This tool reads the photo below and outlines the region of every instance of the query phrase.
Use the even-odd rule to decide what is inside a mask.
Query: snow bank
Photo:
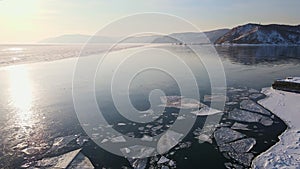
[[[288,77],[288,78],[280,80],[277,81],[280,81],[288,82],[295,83],[300,83],[300,77]]]
[[[268,109],[285,121],[290,128],[280,136],[280,141],[275,145],[265,152],[253,160],[252,168],[289,168],[300,169],[300,152],[299,154],[300,146],[300,103],[299,105],[300,98],[300,94],[299,94],[277,90],[270,88],[265,88],[261,91],[268,97],[259,101],[260,104]]]

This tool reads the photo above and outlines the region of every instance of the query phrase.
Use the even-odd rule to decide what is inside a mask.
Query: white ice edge
[[[300,81],[300,77],[289,77],[289,78],[277,80],[278,81],[287,82],[294,83],[298,83],[299,85]]]
[[[287,130],[279,136],[279,142],[255,158],[252,163],[252,168],[290,168],[299,169],[300,163],[300,155],[299,151],[300,147],[300,110],[300,106],[299,102],[300,98],[300,94],[272,89],[273,88],[263,88],[262,91],[267,97],[259,101],[259,105],[260,104],[271,111],[284,121],[288,126]]]

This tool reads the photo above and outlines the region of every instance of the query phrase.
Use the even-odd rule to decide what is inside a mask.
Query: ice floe
[[[116,136],[118,137],[111,138],[111,142],[114,143],[126,142],[126,139],[122,136]]]
[[[81,153],[79,153],[68,167],[67,169],[93,169],[95,168],[89,159]]]
[[[157,163],[157,164],[161,164],[166,163],[170,161],[171,160],[165,157],[166,156],[161,156],[161,157]]]
[[[182,109],[191,109],[200,108],[204,105],[197,100],[189,98],[185,98],[182,96],[164,96],[162,97],[161,98],[161,102],[164,104],[160,106],[169,107],[170,107]]]
[[[205,105],[206,106],[204,106],[201,108],[199,109],[201,110],[193,111],[191,113],[196,115],[197,116],[205,116],[212,115],[220,113],[222,113],[222,111],[212,108],[209,107]]]
[[[207,142],[211,144],[212,144],[212,140],[210,136],[203,134],[201,134],[195,137],[195,138],[199,140],[201,142]]]
[[[247,138],[239,140],[229,143],[229,144],[233,149],[235,152],[240,153],[245,153],[250,151],[256,143],[256,140],[253,138]]]
[[[232,152],[228,153],[229,156],[240,163],[246,166],[250,166],[251,164],[252,158],[253,160],[254,155],[250,153],[239,153]]]
[[[151,156],[155,150],[153,147],[149,147],[141,145],[133,145],[135,146],[125,147],[120,149],[120,150],[125,157],[136,158],[134,159],[140,158],[140,159]]]
[[[81,149],[77,149],[77,150],[72,151],[62,155],[54,157],[46,158],[40,160],[35,163],[34,167],[43,168],[52,168],[71,169],[76,169],[83,168],[90,169],[94,168],[94,167],[88,158],[81,153],[80,154]]]
[[[214,132],[214,137],[216,141],[219,146],[223,144],[231,142],[241,138],[245,137],[245,135],[229,128],[222,127],[218,129]]]
[[[153,141],[153,137],[146,135],[144,135],[141,139],[142,141],[146,141],[150,142]]]
[[[183,134],[179,133],[176,132],[171,130],[167,130],[165,134],[160,138],[157,144],[157,149],[158,153],[163,154],[170,150],[172,148],[179,143],[180,140],[183,136]]]
[[[231,129],[238,130],[250,130],[248,127],[248,125],[239,123],[237,122],[235,122],[231,127]]]
[[[226,163],[224,164],[227,169],[244,169],[244,166],[236,164],[228,163]]]
[[[271,118],[264,116],[260,114],[255,113],[244,110],[236,109],[234,109],[228,113],[228,119],[229,119],[241,122],[255,123],[261,123],[262,125],[269,126],[273,124],[273,120]]]
[[[243,100],[240,104],[240,108],[245,110],[257,112],[265,115],[271,115],[271,113],[260,105],[255,102],[251,100]]]
[[[80,146],[81,141],[76,139],[79,139],[77,138],[83,139],[83,137],[79,138],[81,137],[78,135],[70,135],[68,136],[58,137],[54,139],[52,146],[47,152],[47,154],[51,154],[55,155],[60,153],[64,153],[66,151],[70,150],[74,150],[74,148],[79,148]]]
[[[148,158],[142,158],[144,159],[136,158],[138,159],[128,158],[128,160],[133,168],[136,169],[145,169],[147,165],[148,161]]]

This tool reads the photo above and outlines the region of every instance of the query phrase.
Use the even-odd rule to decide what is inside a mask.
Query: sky
[[[299,10],[300,4],[300,0],[218,0],[125,0],[0,0],[0,43],[34,43],[43,39],[57,36],[65,34],[93,34],[109,23],[122,17],[137,13],[148,12],[160,12],[175,15],[183,18],[189,21],[204,31],[222,28],[231,28],[248,22],[265,24],[274,23],[300,25],[300,15]],[[118,36],[116,35],[105,35],[108,36]]]

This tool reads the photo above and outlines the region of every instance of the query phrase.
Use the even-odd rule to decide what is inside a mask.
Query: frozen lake
[[[0,70],[0,116],[0,144],[0,168],[14,168],[34,166],[38,160],[48,157],[54,157],[82,147],[82,153],[89,158],[93,165],[99,168],[112,168],[131,167],[130,160],[107,152],[99,147],[87,137],[78,121],[73,105],[72,90],[72,78],[77,59],[73,57],[80,51],[80,47],[68,46],[10,46],[0,46],[0,61],[2,66]],[[287,128],[280,119],[263,111],[247,107],[250,99],[254,102],[264,97],[257,92],[262,88],[271,86],[274,80],[284,78],[288,76],[300,76],[300,47],[253,46],[249,47],[243,46],[228,47],[215,47],[218,53],[225,72],[227,84],[227,103],[225,107],[225,113],[217,114],[212,116],[221,116],[221,124],[217,131],[238,131],[234,135],[239,137],[230,141],[230,147],[243,144],[235,140],[244,140],[250,147],[245,147],[241,153],[250,160],[276,143],[280,134]],[[160,167],[165,166],[181,168],[224,168],[231,165],[249,166],[247,159],[241,159],[229,149],[226,140],[216,140],[219,135],[215,132],[214,137],[206,137],[205,133],[200,131],[207,116],[197,116],[195,124],[190,132],[180,143],[165,154],[168,160],[163,159],[159,165],[160,156],[142,161],[148,167]],[[110,87],[107,81],[114,71],[113,66],[117,66],[116,60],[120,60],[129,54],[134,52],[139,48],[132,48],[111,53],[110,57],[112,58],[96,78],[96,85],[95,89],[97,101],[110,125],[124,135],[140,137],[162,133],[169,128],[178,117],[178,107],[172,105],[166,109],[163,115],[153,122],[144,124],[127,120],[117,112],[110,95]],[[168,75],[159,71],[154,70],[145,72],[134,79],[130,87],[130,98],[133,106],[142,111],[150,108],[148,96],[153,89],[160,89],[168,96],[179,96],[180,92],[175,80]],[[205,67],[197,57],[185,46],[160,46],[156,48],[177,53],[195,75],[200,96],[200,102],[210,106],[210,82]],[[84,68],[80,75],[79,94],[83,99],[92,92],[88,87],[90,82],[84,72],[90,72],[95,63],[96,53],[101,52],[101,47],[96,47],[87,51],[81,61]],[[143,60],[134,63],[138,65],[152,61],[154,53],[144,53]],[[106,126],[93,126],[95,138],[101,138],[101,133]],[[208,55],[200,55],[212,63],[218,62]],[[177,76],[184,81],[186,77],[185,73],[178,71]],[[244,110],[250,117],[246,119],[240,116]],[[134,64],[125,69],[128,73],[135,68]],[[201,51],[206,46],[196,46],[197,50]],[[199,138],[206,139],[204,143],[199,144]],[[175,66],[170,59],[168,67]],[[91,122],[94,117],[93,112],[89,116]],[[65,138],[65,142],[56,142],[61,138]],[[121,137],[114,137],[116,142],[120,141]],[[37,61],[48,61],[55,60],[57,61],[30,63]],[[188,114],[193,110],[186,110]],[[170,160],[176,163],[171,165]],[[49,51],[54,53],[48,55]]]

